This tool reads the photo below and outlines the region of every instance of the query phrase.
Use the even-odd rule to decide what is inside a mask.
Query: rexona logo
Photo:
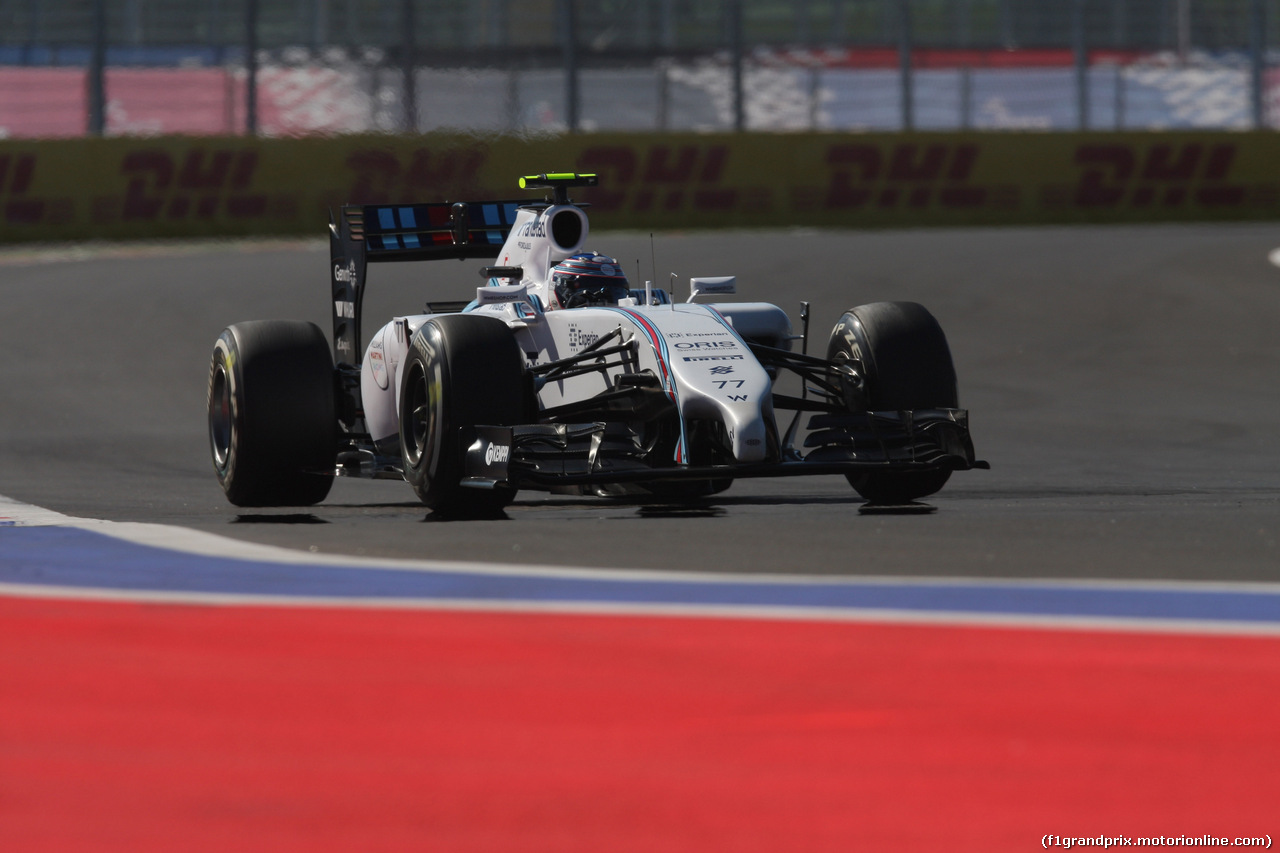
[[[510,448],[508,445],[501,445],[493,443],[489,443],[486,449],[485,456],[485,464],[491,466],[496,463],[504,464],[509,460]]]

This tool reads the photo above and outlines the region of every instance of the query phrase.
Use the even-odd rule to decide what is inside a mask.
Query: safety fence
[[[1254,128],[1249,71],[1230,61],[1201,57],[1188,66],[1158,54],[1092,65],[1085,76],[1086,98],[1076,98],[1077,76],[1069,64],[1052,64],[1054,56],[1037,57],[1038,65],[994,65],[979,53],[947,57],[954,64],[921,67],[912,72],[912,105],[909,118],[903,114],[901,72],[871,62],[872,57],[832,51],[819,56],[757,55],[744,72],[746,97],[743,122],[746,130],[1018,130]],[[711,59],[683,64],[669,62],[650,68],[598,69],[582,75],[578,85],[577,128],[582,131],[637,130],[720,131],[734,127],[733,73],[724,63]],[[256,128],[266,136],[400,131],[403,78],[384,69],[268,65],[256,71]],[[421,132],[452,129],[491,132],[560,133],[567,131],[563,74],[557,70],[432,69],[415,70],[416,129]],[[157,69],[113,68],[105,73],[105,135],[236,134],[243,128],[247,114],[246,71],[234,68]],[[85,73],[77,69],[0,67],[0,135],[12,138],[62,138],[85,135],[87,105]],[[1280,117],[1280,70],[1269,68],[1262,77],[1261,126],[1274,127]]]
[[[0,142],[0,237],[6,241],[222,236],[323,235],[329,211],[344,203],[397,203],[520,198],[515,179],[523,174],[572,169],[600,174],[600,187],[581,191],[597,228],[844,227],[1280,219],[1280,134],[1250,132],[995,134],[971,132],[891,134],[581,134],[565,137],[438,135],[269,139],[177,137]]]
[[[0,0],[0,121],[0,137],[21,138],[174,134],[289,135],[456,130],[509,133],[754,130],[759,131],[1046,130],[1272,128],[1280,124],[1279,0],[642,0],[242,0]]]

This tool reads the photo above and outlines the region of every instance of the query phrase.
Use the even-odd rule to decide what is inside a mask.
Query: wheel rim
[[[215,464],[220,470],[226,468],[230,455],[233,431],[233,421],[230,385],[224,364],[220,363],[215,367],[210,396],[209,427]]]
[[[420,364],[413,364],[408,384],[408,391],[405,402],[407,422],[405,431],[410,439],[405,445],[409,464],[417,467],[427,451],[431,425],[431,416],[426,376]]]

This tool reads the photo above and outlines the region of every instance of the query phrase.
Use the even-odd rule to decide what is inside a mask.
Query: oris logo
[[[500,463],[505,464],[508,460],[510,452],[510,447],[506,445],[501,445],[489,443],[485,452],[485,461],[486,465],[492,465],[496,463]]]
[[[736,348],[736,342],[732,341],[695,341],[693,342],[679,342],[674,345],[678,349],[705,349],[732,348]]]

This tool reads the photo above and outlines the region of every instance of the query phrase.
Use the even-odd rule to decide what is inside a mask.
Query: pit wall
[[[323,236],[329,209],[344,204],[534,198],[516,187],[517,176],[549,171],[597,172],[601,186],[575,192],[574,199],[591,202],[593,227],[643,230],[730,227],[904,227],[1021,224],[1258,220],[1280,219],[1280,134],[1245,132],[1175,132],[1167,133],[660,134],[589,134],[549,138],[481,137],[450,135],[267,139],[180,137],[0,141],[0,242],[229,236]]]

